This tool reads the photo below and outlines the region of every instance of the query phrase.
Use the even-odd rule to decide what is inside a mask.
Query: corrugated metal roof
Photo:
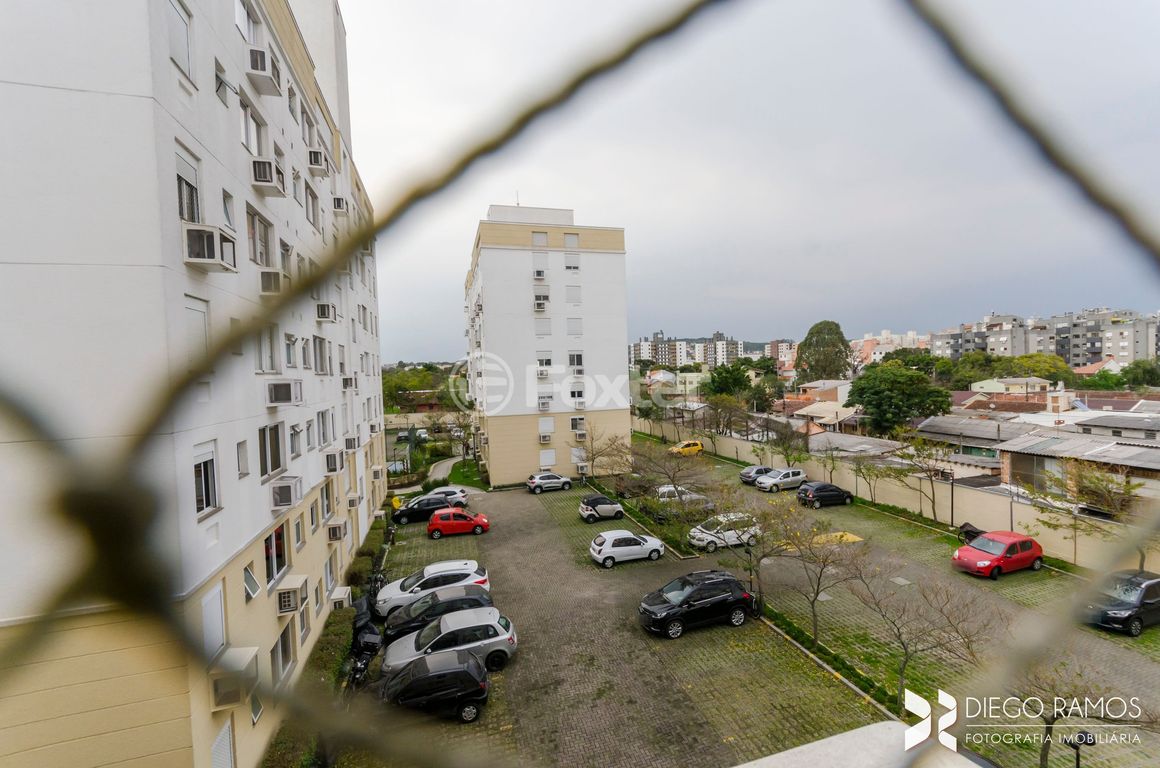
[[[1121,414],[1110,414],[1097,416],[1077,422],[1078,426],[1094,426],[1110,428],[1121,428],[1143,430],[1160,430],[1160,415],[1131,415],[1127,413]]]
[[[966,418],[954,416],[935,416],[927,419],[918,426],[918,432],[946,441],[957,441],[960,437],[974,445],[981,441],[986,444],[992,444],[1011,439],[1038,429],[1037,425],[1015,422],[1005,422],[976,418]]]
[[[1109,438],[1092,435],[1058,436],[1031,433],[997,445],[997,451],[1028,454],[1059,458],[1070,458],[1144,469],[1160,470],[1160,442],[1117,438]]]

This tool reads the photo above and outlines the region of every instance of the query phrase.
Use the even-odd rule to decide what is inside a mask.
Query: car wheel
[[[466,506],[466,503],[462,501],[457,501],[453,503],[454,507],[462,509]]]
[[[613,568],[615,564],[614,558],[610,556],[611,557],[605,557],[601,562],[601,564],[604,568],[609,569]]]
[[[431,532],[431,538],[436,539],[441,538],[442,534],[441,530],[437,529]]]
[[[729,622],[733,627],[738,627],[744,624],[746,619],[746,614],[745,610],[739,607],[735,607],[730,613],[729,618]]]
[[[746,546],[753,548],[756,545],[757,541],[755,536],[751,535],[745,542]]]
[[[812,506],[815,510],[821,508],[822,504],[820,500],[815,500],[812,505]]]
[[[482,534],[484,531],[482,526],[480,525],[476,525],[473,529],[473,534],[478,535]]]
[[[660,551],[654,549],[649,552],[648,557],[649,559],[654,561],[660,558]]]
[[[538,494],[542,493],[542,487],[537,485],[533,487],[532,491],[534,494]]]
[[[990,572],[988,577],[992,580],[997,580],[1002,573],[1001,567],[994,567]]]
[[[849,505],[853,504],[853,497],[851,496],[846,496],[844,500],[844,504]]]
[[[407,515],[401,515],[398,520],[399,524],[404,525],[408,524],[409,520],[409,519]]]
[[[501,651],[494,651],[487,656],[485,663],[487,670],[493,672],[502,670],[506,665],[508,658],[506,654]]]
[[[619,510],[618,510],[614,513],[613,518],[616,519],[622,519],[623,517],[623,512]]]
[[[716,551],[718,547],[717,543],[713,541],[709,541],[706,545],[705,549],[707,553],[712,553]]]
[[[1142,633],[1143,625],[1141,618],[1137,617],[1131,619],[1126,626],[1127,634],[1133,637],[1137,637]]]
[[[591,514],[585,517],[585,521],[590,524],[594,524],[597,520],[597,515]]]
[[[571,489],[571,482],[566,482],[561,485],[561,488],[566,491]]]
[[[677,639],[683,634],[684,626],[682,621],[678,620],[672,620],[666,624],[665,633],[669,639]]]
[[[471,703],[460,704],[458,711],[458,720],[463,723],[471,723],[478,719],[480,712],[480,708],[477,704]]]
[[[1043,561],[1041,557],[1037,557],[1032,563],[1031,568],[1034,571],[1040,571],[1043,566]]]

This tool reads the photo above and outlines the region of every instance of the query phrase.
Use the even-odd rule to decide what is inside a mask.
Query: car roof
[[[1135,571],[1124,570],[1115,572],[1111,575],[1137,585],[1142,585],[1153,581],[1160,580],[1160,575],[1152,572],[1135,570]]]
[[[484,607],[452,612],[443,616],[441,620],[440,630],[444,632],[462,628],[476,626],[482,624],[496,623],[500,615],[498,609],[494,607]]]
[[[604,494],[594,494],[583,497],[583,501],[586,502],[597,499],[604,499],[608,500],[610,498]]]
[[[637,535],[625,529],[614,529],[600,532],[598,536],[612,537],[625,536],[635,536]]]
[[[451,572],[463,570],[469,572],[474,572],[478,567],[477,561],[473,560],[450,560],[446,561],[440,561],[428,564],[423,570],[424,576],[430,576],[435,574]]]
[[[453,492],[457,493],[461,492],[465,492],[465,487],[448,485],[446,486],[441,486],[430,490],[427,495],[438,493],[442,493]]]
[[[695,571],[687,574],[683,577],[696,583],[701,583],[720,580],[725,580],[738,581],[737,577],[728,571],[718,570],[705,570],[701,571]]]
[[[1027,535],[1011,531],[988,531],[981,535],[1000,541],[1009,542],[1019,541],[1031,538]]]

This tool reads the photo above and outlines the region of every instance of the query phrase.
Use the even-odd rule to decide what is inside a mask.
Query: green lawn
[[[477,465],[473,460],[465,459],[454,464],[450,472],[447,480],[450,485],[460,485],[478,488],[483,490],[487,490],[487,486],[482,482]]]

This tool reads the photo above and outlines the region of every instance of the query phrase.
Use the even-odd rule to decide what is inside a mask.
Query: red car
[[[489,530],[489,521],[484,515],[472,513],[462,509],[445,509],[432,515],[428,523],[427,530],[429,537],[437,539],[445,535],[468,533],[479,535]]]
[[[1001,574],[1028,568],[1038,572],[1043,566],[1043,552],[1041,546],[1029,536],[1009,531],[991,531],[978,536],[969,543],[956,549],[952,556],[952,564],[954,568],[976,575],[986,576],[996,580]]]

